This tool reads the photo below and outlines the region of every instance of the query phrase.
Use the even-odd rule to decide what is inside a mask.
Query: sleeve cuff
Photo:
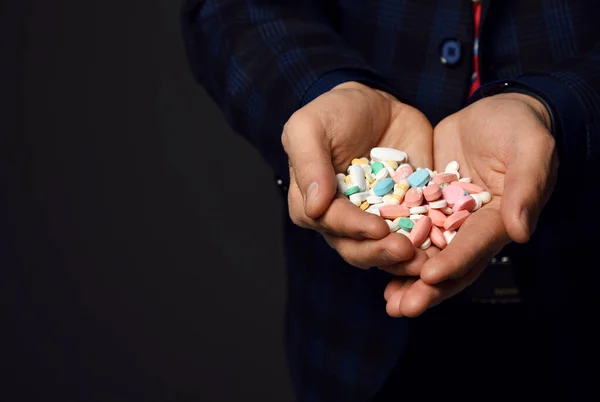
[[[400,96],[383,78],[372,72],[366,70],[352,69],[343,69],[329,72],[318,79],[308,88],[302,99],[301,106],[304,106],[319,96],[340,84],[351,81],[358,82],[375,89],[381,90],[386,92],[401,100]]]

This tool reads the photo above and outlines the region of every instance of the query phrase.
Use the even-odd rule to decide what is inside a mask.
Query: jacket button
[[[462,46],[460,41],[455,39],[450,39],[443,41],[440,47],[440,60],[443,65],[454,66],[460,62],[462,55]]]

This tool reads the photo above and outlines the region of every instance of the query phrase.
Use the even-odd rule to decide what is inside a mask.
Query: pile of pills
[[[348,197],[350,201],[366,212],[378,215],[385,219],[391,231],[406,235],[417,248],[426,249],[432,245],[442,249],[450,243],[459,228],[472,212],[473,213],[491,200],[491,194],[483,188],[471,182],[470,178],[461,178],[457,161],[450,162],[442,174],[426,168],[414,167],[408,163],[406,152],[391,148],[377,147],[371,150],[369,159],[364,157],[353,159],[347,170],[347,174],[341,173],[337,174],[338,191]]]

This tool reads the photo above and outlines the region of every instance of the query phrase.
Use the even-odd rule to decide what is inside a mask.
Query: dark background
[[[291,401],[291,391],[284,360],[282,325],[285,296],[285,278],[280,239],[284,201],[273,182],[271,172],[255,150],[227,127],[220,113],[193,78],[185,58],[179,24],[180,0],[40,1],[28,0],[0,1],[0,139],[0,189],[1,279],[0,364],[2,368],[1,401]]]

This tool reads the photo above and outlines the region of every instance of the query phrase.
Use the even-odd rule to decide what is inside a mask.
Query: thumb
[[[541,211],[551,194],[554,183],[557,163],[554,140],[547,133],[543,133],[541,139],[539,135],[532,136],[519,142],[515,148],[519,150],[509,162],[504,180],[504,188],[501,205],[501,215],[507,231],[511,239],[518,243],[526,243],[534,231]]]
[[[324,128],[319,119],[313,119],[309,115],[297,113],[285,125],[282,136],[282,144],[289,158],[290,167],[292,174],[304,199],[304,212],[309,217],[315,219],[322,215],[329,206],[337,191],[337,181],[334,169],[332,165],[330,148]]]

